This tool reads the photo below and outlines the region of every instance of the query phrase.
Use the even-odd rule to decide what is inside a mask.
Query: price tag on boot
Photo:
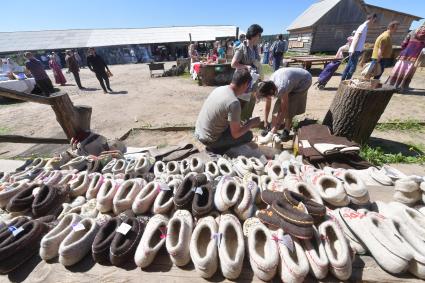
[[[124,235],[126,235],[130,230],[132,226],[126,223],[121,223],[121,225],[117,228],[116,232],[120,233]]]
[[[81,222],[72,226],[73,230],[74,231],[78,232],[79,231],[85,230],[85,227]]]
[[[21,227],[16,228],[15,226],[11,226],[7,229],[9,229],[9,231],[11,231],[13,236],[16,237],[19,233],[23,231],[24,229]]]
[[[195,193],[201,195],[203,195],[203,192],[201,187],[197,187],[195,190]]]
[[[283,244],[292,252],[294,251],[294,244],[292,239],[290,235],[286,234],[285,234],[281,240],[280,240],[282,243]]]

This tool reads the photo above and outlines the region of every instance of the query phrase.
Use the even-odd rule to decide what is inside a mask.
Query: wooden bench
[[[151,78],[155,76],[156,75],[161,75],[163,74],[165,70],[164,63],[149,63],[148,66],[149,66],[150,74]],[[153,73],[153,71],[154,71],[162,71],[160,74],[159,72]]]
[[[338,60],[333,56],[322,56],[324,57],[316,56],[296,56],[298,57],[294,57],[288,58],[291,60],[290,63],[300,63],[302,64],[304,69],[309,70],[311,69],[312,65],[318,65],[323,63],[324,67],[329,63],[333,61]]]

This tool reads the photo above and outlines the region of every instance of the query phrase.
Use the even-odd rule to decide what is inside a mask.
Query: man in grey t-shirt
[[[252,141],[253,135],[250,129],[260,123],[259,116],[248,121],[245,125],[241,126],[241,106],[238,97],[247,91],[252,78],[249,71],[245,69],[235,71],[230,85],[216,88],[208,97],[204,103],[196,121],[195,135],[198,140],[206,146],[208,150],[216,153],[221,154],[231,148]]]
[[[312,84],[312,75],[307,71],[300,68],[281,68],[272,74],[269,81],[261,82],[258,87],[257,94],[257,99],[265,98],[266,100],[264,122],[267,123],[268,117],[270,110],[272,97],[277,97],[272,114],[277,114],[276,119],[272,120],[272,125],[271,130],[264,138],[264,143],[269,142],[277,132],[284,119],[284,129],[282,135],[278,138],[282,141],[287,141],[289,138],[289,134],[292,123],[293,116],[304,113],[306,108],[307,96],[308,90]]]

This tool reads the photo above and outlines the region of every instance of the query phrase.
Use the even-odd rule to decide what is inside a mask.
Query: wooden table
[[[229,84],[231,82],[233,75],[235,69],[232,68],[230,63],[225,63],[221,64],[200,64],[200,70],[198,74],[199,85],[208,86],[217,86]]]
[[[300,63],[302,64],[304,69],[309,70],[311,69],[312,65],[317,65],[324,64],[324,67],[329,63],[333,61],[339,60],[341,59],[335,59],[335,57],[333,56],[298,56],[294,57],[290,57],[290,62],[288,63]]]

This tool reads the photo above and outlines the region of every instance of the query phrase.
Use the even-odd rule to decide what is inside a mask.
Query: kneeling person
[[[307,96],[308,90],[312,84],[312,75],[307,71],[300,68],[281,68],[273,73],[270,78],[270,81],[261,82],[258,87],[257,93],[257,99],[265,98],[266,100],[264,121],[267,125],[267,122],[271,106],[272,97],[277,97],[273,110],[273,114],[277,114],[276,118],[272,120],[272,124],[271,129],[263,139],[265,143],[272,141],[273,137],[277,132],[282,122],[284,122],[284,129],[282,135],[278,138],[282,141],[289,141],[289,134],[292,124],[292,120],[294,116],[304,113],[306,108]]]
[[[241,125],[241,105],[237,97],[246,92],[252,79],[249,71],[245,69],[241,69],[235,71],[230,85],[219,87],[214,90],[208,97],[204,103],[197,119],[195,131],[196,138],[208,148],[206,149],[215,153],[221,154],[233,147],[241,145],[250,142],[253,138],[253,133],[249,130],[260,123],[259,117],[254,118],[249,120],[245,125]]]

